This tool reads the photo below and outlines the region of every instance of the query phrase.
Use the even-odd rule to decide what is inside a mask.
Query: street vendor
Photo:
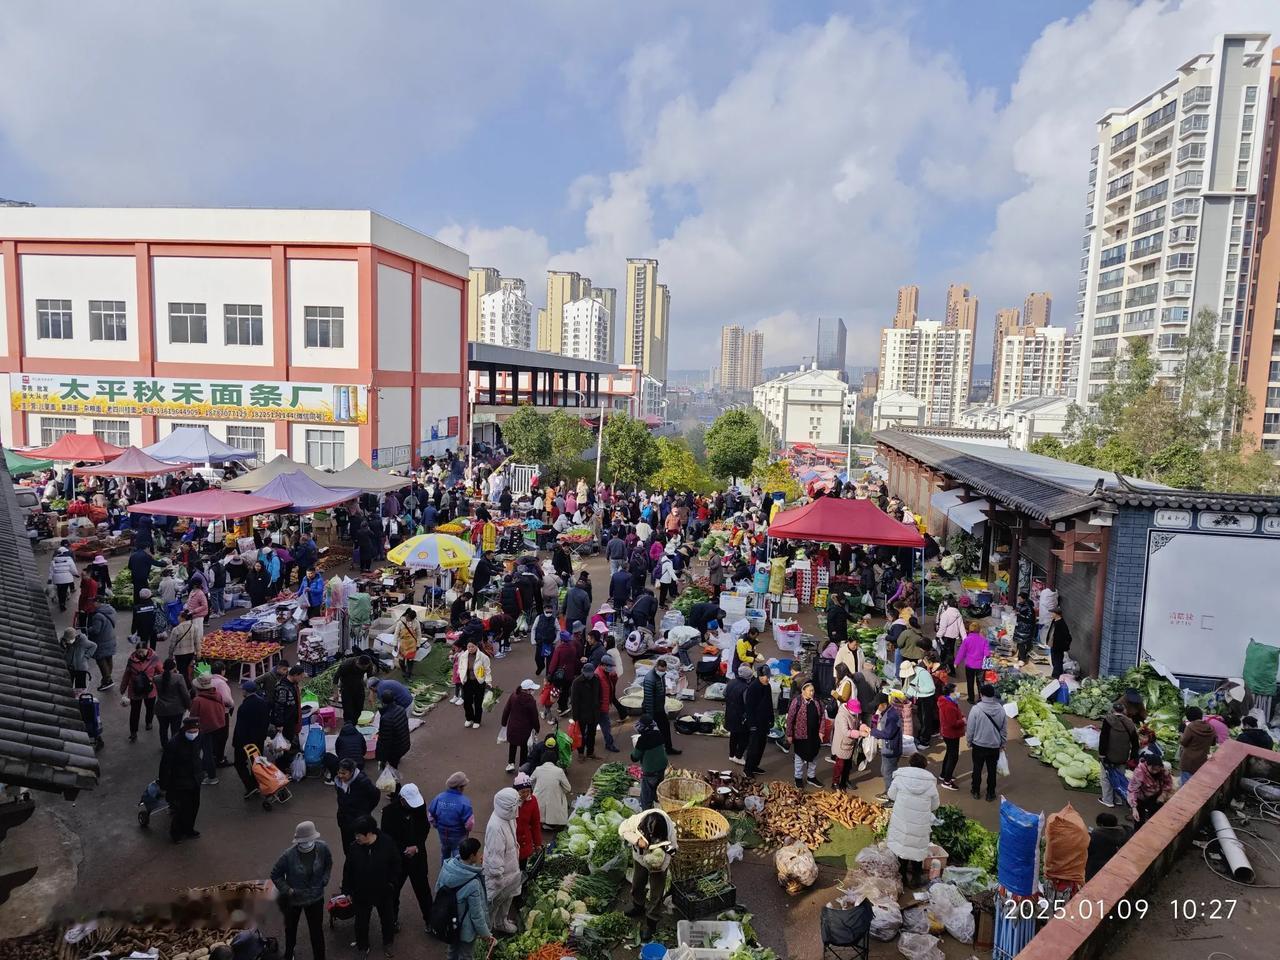
[[[731,666],[731,675],[736,675],[743,666],[747,667],[749,674],[758,661],[757,647],[760,641],[759,631],[753,627],[749,627],[745,633],[738,637]]]
[[[623,821],[618,828],[619,836],[631,849],[634,866],[631,892],[633,907],[625,913],[629,917],[646,917],[642,935],[647,939],[654,936],[665,896],[667,876],[673,855],[677,848],[676,828],[672,820],[664,811],[655,808],[647,810]]]

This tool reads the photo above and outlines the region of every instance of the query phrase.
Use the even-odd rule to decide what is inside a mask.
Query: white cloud
[[[992,136],[992,144],[1005,150],[1011,169],[993,232],[960,271],[983,299],[983,320],[993,317],[996,307],[1021,305],[1027,291],[1049,289],[1055,296],[1055,323],[1065,326],[1073,325],[1090,150],[1096,141],[1096,122],[1110,107],[1125,107],[1150,93],[1191,57],[1209,50],[1216,33],[1267,30],[1280,43],[1280,7],[1272,0],[1186,0],[1178,4],[1151,0],[1137,5],[1111,0],[1100,0],[1078,17],[1049,25],[1031,48]]]
[[[452,223],[434,232],[435,236],[444,243],[467,252],[472,266],[498,267],[503,276],[525,279],[529,299],[538,304],[545,300],[543,289],[550,255],[546,238],[534,231],[510,226],[493,229],[474,226],[465,227]]]

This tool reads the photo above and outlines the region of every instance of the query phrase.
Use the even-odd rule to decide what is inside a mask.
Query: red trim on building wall
[[[154,314],[153,267],[149,244],[142,242],[134,245],[135,273],[136,280],[135,303],[137,335],[138,365],[149,375],[154,375],[155,339]],[[140,421],[141,439],[143,447],[158,440],[158,419],[153,416],[141,416]]]
[[[357,295],[358,309],[361,316],[367,319],[367,325],[361,324],[361,335],[358,347],[358,369],[365,373],[365,382],[371,379],[372,372],[375,367],[376,349],[377,312],[376,271],[374,250],[368,246],[360,249],[357,259],[358,269],[358,291]]]
[[[6,305],[7,347],[6,366],[13,371],[20,371],[23,352],[21,284],[17,246],[13,240],[0,241],[0,254],[3,254],[4,290]]]
[[[318,244],[310,246],[303,244],[287,244],[286,249],[286,257],[290,259],[333,260],[357,260],[360,249],[367,249],[369,245],[344,245]]]
[[[416,468],[420,462],[420,446],[422,438],[422,394],[416,383],[416,378],[421,366],[421,356],[422,308],[421,297],[422,265],[414,262],[410,276],[411,286],[411,334],[410,381],[413,387],[410,393],[411,402],[410,421],[411,440],[410,462]]]
[[[288,380],[290,315],[288,291],[289,287],[288,265],[285,246],[277,244],[271,247],[272,302],[271,306],[273,327],[272,366],[275,380]]]

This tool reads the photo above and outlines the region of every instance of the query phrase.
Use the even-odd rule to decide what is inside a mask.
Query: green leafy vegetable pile
[[[989,873],[995,872],[997,835],[987,830],[979,823],[965,816],[959,808],[951,805],[942,805],[934,813],[940,822],[932,828],[932,841],[948,852],[948,863],[952,865],[977,867]]]

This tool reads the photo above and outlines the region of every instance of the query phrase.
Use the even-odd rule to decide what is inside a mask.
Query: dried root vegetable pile
[[[100,923],[99,929],[74,944],[64,942],[62,927],[48,927],[27,936],[0,942],[0,960],[80,960],[97,955],[126,956],[135,951],[144,952],[153,947],[158,949],[160,960],[202,960],[208,956],[210,948],[220,943],[228,943],[237,931],[229,930],[164,928],[154,925],[121,925]]]
[[[850,828],[860,825],[875,826],[878,820],[887,816],[887,811],[852,797],[844,797],[837,793],[826,791],[803,791],[789,784],[774,782],[769,785],[767,799],[764,810],[757,818],[758,831],[770,845],[801,841],[813,849],[827,841],[827,831],[833,821]]]

